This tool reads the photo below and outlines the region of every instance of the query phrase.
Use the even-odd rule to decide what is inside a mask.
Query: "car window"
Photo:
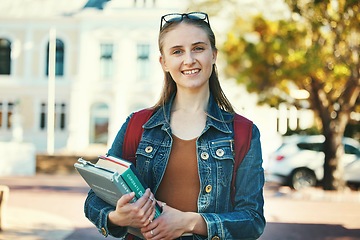
[[[346,154],[352,154],[359,155],[359,150],[356,148],[350,145],[346,144],[344,146],[344,150]]]
[[[303,150],[307,150],[318,151],[318,152],[322,151],[323,147],[323,144],[321,143],[298,143],[297,145],[299,149]]]

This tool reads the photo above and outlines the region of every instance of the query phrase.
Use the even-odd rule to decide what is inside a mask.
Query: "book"
[[[118,158],[111,156],[100,156],[98,161],[96,165],[108,169],[112,169],[118,173],[123,180],[131,190],[131,191],[135,193],[135,198],[138,199],[143,196],[147,187],[146,186],[135,167],[131,162]],[[155,211],[155,218],[161,215],[162,210],[160,206],[156,202]]]
[[[95,193],[99,197],[106,202],[114,206],[115,206],[119,198],[125,194],[131,193],[132,191],[128,186],[122,179],[120,175],[110,169],[104,168],[83,159],[79,158],[77,163],[73,164],[79,173]],[[135,198],[130,201],[135,203],[136,199]]]
[[[82,158],[79,158],[77,163],[73,164],[75,168],[98,197],[115,207],[119,198],[123,195],[131,192],[135,192],[135,196],[130,202],[134,202],[138,199],[145,193],[146,187],[134,165],[128,161],[110,156],[100,156],[96,164],[89,162]],[[139,229],[129,227],[128,232],[143,239],[143,237]],[[155,218],[161,215],[162,209],[156,202],[155,211]]]

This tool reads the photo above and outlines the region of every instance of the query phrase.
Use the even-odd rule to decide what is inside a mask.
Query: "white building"
[[[55,121],[54,150],[78,153],[91,150],[98,151],[97,146],[101,146],[101,152],[109,146],[126,116],[135,110],[153,105],[159,97],[163,80],[163,73],[158,61],[157,38],[161,15],[171,12],[183,12],[187,10],[186,1],[146,0],[76,0],[62,1],[50,0],[44,1],[2,0],[0,11],[0,141],[7,142],[16,139],[35,144],[37,152],[44,152],[49,149],[48,114],[49,75],[48,70],[50,30],[56,33]],[[279,118],[278,111],[267,108],[256,108],[256,98],[250,96],[233,82],[224,81],[223,86],[226,93],[239,112],[252,119],[259,126],[265,141],[277,135]]]
[[[31,1],[9,0],[2,4],[0,19],[0,90],[0,141],[10,141],[13,137],[14,122],[12,118],[16,111],[21,117],[23,141],[34,143],[39,152],[47,150],[47,126],[49,35],[50,29],[54,29],[56,33],[55,127],[55,150],[65,149],[72,151],[81,151],[88,148],[91,144],[102,144],[111,141],[125,117],[132,111],[155,103],[162,83],[162,72],[158,62],[157,45],[157,31],[159,27],[159,16],[166,12],[177,10],[178,5],[167,1],[138,1],[132,0],[104,1],[68,1],[61,3],[57,1]]]

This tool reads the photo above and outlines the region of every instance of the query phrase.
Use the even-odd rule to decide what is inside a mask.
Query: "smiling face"
[[[166,33],[162,41],[162,53],[160,60],[163,70],[169,72],[176,84],[178,89],[198,90],[204,88],[208,88],[209,80],[217,55],[217,51],[212,49],[208,36],[204,30],[194,25],[182,22]]]

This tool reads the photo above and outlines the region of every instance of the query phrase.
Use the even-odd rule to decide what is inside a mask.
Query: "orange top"
[[[161,182],[156,194],[156,199],[164,202],[168,205],[182,211],[197,212],[197,203],[200,187],[200,182],[198,172],[196,149],[196,139],[188,140],[183,140],[173,135],[173,144],[169,159],[168,164]]]

